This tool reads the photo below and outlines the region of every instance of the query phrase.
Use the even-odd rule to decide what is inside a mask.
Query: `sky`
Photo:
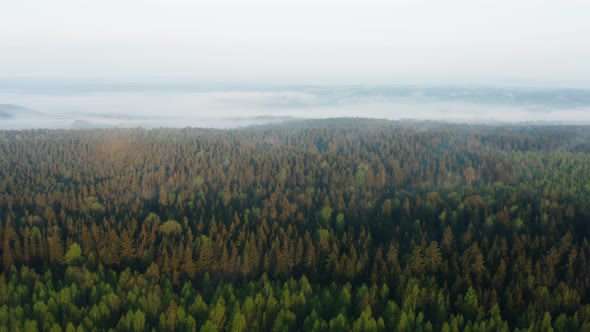
[[[0,12],[0,79],[22,78],[131,79],[153,78],[182,79],[210,82],[249,82],[327,84],[468,84],[590,88],[590,1],[507,0],[387,1],[306,0],[262,1],[103,0],[99,1],[79,0],[4,0]]]

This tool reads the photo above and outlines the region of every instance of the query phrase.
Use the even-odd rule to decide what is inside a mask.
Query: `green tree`
[[[236,312],[233,317],[230,327],[231,332],[232,331],[239,332],[246,331],[248,328],[246,320],[246,316],[244,315],[240,312]]]
[[[334,332],[349,331],[350,327],[348,322],[345,316],[341,313],[336,317],[329,321],[329,331]]]
[[[80,265],[82,262],[82,252],[81,248],[77,243],[73,243],[68,250],[65,256],[65,261],[67,265],[71,266],[76,265]]]

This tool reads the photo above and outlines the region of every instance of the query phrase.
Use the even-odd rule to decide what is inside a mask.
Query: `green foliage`
[[[336,218],[336,228],[341,232],[344,230],[345,226],[344,215],[343,213],[339,213]]]
[[[242,313],[238,312],[233,316],[230,328],[231,331],[239,332],[246,331],[248,328],[246,318]]]
[[[479,305],[477,297],[477,295],[472,287],[470,287],[467,291],[463,300],[463,312],[464,316],[471,320],[475,320],[477,317],[477,313],[479,309]]]
[[[326,121],[292,123],[287,126],[218,131],[199,129],[126,129],[75,131],[0,131],[0,330],[184,330],[429,331],[587,330],[590,325],[590,233],[586,224],[590,217],[590,151],[586,142],[588,128],[574,126],[500,127],[335,119]]]
[[[65,261],[67,265],[73,265],[80,264],[82,259],[82,252],[81,248],[77,243],[73,243],[68,250],[65,256]]]
[[[176,235],[180,234],[182,230],[182,226],[175,220],[169,220],[160,225],[159,227],[159,231],[163,234],[168,236],[171,235]]]
[[[338,314],[338,316],[330,320],[329,325],[329,331],[333,332],[346,331],[350,330],[350,328],[347,320],[343,314]]]
[[[333,209],[332,208],[327,206],[327,207],[322,208],[321,212],[320,210],[320,214],[321,220],[325,223],[329,223],[331,219],[333,211]]]

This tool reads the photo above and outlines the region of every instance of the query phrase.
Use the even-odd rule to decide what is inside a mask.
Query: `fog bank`
[[[105,88],[66,89],[43,93],[38,90],[0,91],[0,129],[124,127],[189,127],[231,128],[296,119],[342,117],[364,117],[397,120],[405,119],[476,123],[531,123],[564,124],[590,124],[590,94],[588,90],[558,89],[510,89],[439,87],[301,87],[217,87],[209,89],[188,86],[171,89],[154,87],[147,89],[135,86],[118,86],[116,90]]]

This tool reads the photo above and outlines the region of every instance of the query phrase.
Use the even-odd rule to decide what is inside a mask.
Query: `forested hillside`
[[[0,277],[0,330],[98,330],[229,331],[263,330],[284,331],[419,331],[590,330],[590,127],[569,126],[483,126],[353,119],[331,119],[231,130],[185,129],[44,130],[0,131],[0,245],[2,273]]]

